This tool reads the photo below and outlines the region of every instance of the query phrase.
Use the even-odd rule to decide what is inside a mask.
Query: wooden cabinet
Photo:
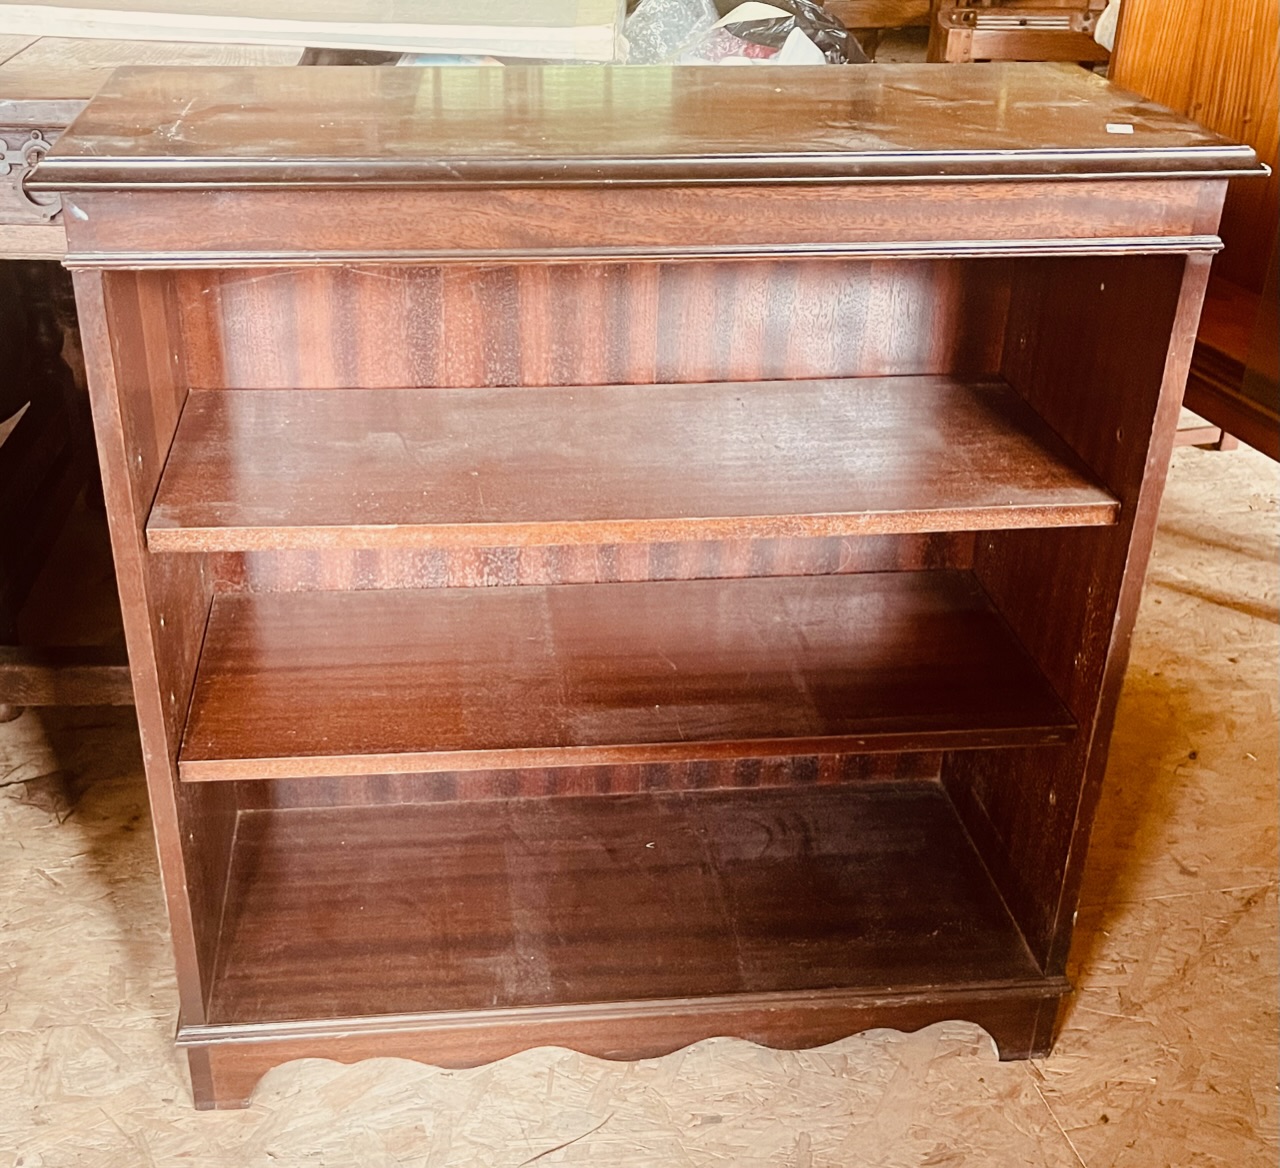
[[[1209,284],[1186,392],[1186,404],[1210,422],[1275,459],[1280,459],[1280,333],[1278,277],[1280,258],[1280,124],[1276,96],[1280,49],[1276,34],[1280,5],[1276,0],[1192,0],[1172,6],[1150,0],[1125,0],[1112,76],[1121,85],[1194,115],[1211,129],[1246,140],[1271,169],[1268,179],[1231,182],[1225,202],[1220,233],[1225,245]]]
[[[63,195],[182,1001],[180,1031],[199,1106],[241,1104],[264,1069],[290,1058],[396,1055],[463,1067],[550,1042],[617,1059],[653,1055],[717,1033],[788,1047],[822,1043],[863,1028],[970,1018],[989,1029],[1005,1058],[1047,1052],[1053,1040],[1080,874],[1227,177],[1257,170],[1253,154],[1070,67],[889,67],[852,69],[144,70],[119,73],[40,166],[33,186]]]

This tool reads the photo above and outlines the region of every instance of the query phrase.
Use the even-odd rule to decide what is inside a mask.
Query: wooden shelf
[[[529,587],[219,595],[213,602],[178,765],[184,780],[256,779],[943,748],[1064,742],[1074,734],[1074,721],[967,572],[934,572]]]
[[[849,380],[550,388],[193,391],[188,397],[148,523],[148,543],[153,552],[232,551],[273,548],[517,546],[696,539],[941,531],[1115,523],[1118,505],[1024,402],[1003,383],[924,376]]]
[[[209,1013],[211,1025],[454,1011],[482,1011],[741,994],[814,993],[835,989],[900,993],[1042,976],[940,786],[927,783],[352,808],[241,812]]]

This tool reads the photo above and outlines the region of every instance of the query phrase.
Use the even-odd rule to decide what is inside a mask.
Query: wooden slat
[[[952,62],[993,61],[1038,61],[1105,62],[1110,53],[1095,41],[1088,31],[1068,29],[1032,29],[973,27],[953,27],[944,29],[947,35],[959,42],[953,48],[949,43],[947,60]]]
[[[189,396],[147,528],[151,551],[238,551],[274,548],[532,546],[695,539],[919,532],[1112,523],[1118,505],[1007,386],[933,377],[852,380],[568,388],[195,392]]]
[[[211,1013],[213,1025],[471,1010],[500,1022],[503,1010],[743,994],[795,994],[802,1000],[840,989],[944,992],[968,983],[1039,978],[1034,963],[938,785],[929,783],[835,789],[651,795],[477,804],[241,813]],[[612,1041],[624,1047],[632,1034],[627,1007],[620,1007],[612,1027]]]
[[[208,67],[288,66],[299,63],[304,51],[298,48],[154,41],[77,39],[65,37],[11,38],[0,37],[0,125],[39,131],[49,142],[74,121],[116,68],[127,66]],[[0,253],[7,257],[61,258],[65,248],[61,222],[52,226],[24,219],[10,228],[6,239],[4,226],[0,228]],[[5,60],[5,41],[12,40],[20,48]],[[10,5],[0,6],[1,23]]]
[[[80,647],[41,649],[18,646],[0,646],[0,703],[19,706],[116,705],[132,705],[134,699],[128,663],[123,650]]]
[[[187,780],[276,778],[586,764],[1058,742],[1071,738],[1075,724],[966,572],[929,572],[544,587],[221,595],[214,598],[180,758],[180,776]]]
[[[0,35],[0,65],[2,65],[34,42],[38,38],[14,34]]]
[[[524,189],[483,190],[347,188],[312,192],[302,200],[281,189],[228,192],[174,188],[143,196],[137,191],[94,191],[73,196],[81,215],[66,216],[69,268],[221,270],[228,282],[243,281],[245,268],[328,270],[341,265],[347,283],[379,276],[367,269],[419,267],[431,281],[435,265],[453,268],[568,265],[578,271],[599,261],[637,271],[650,260],[713,260],[732,266],[763,261],[774,267],[801,259],[895,261],[1163,252],[1217,251],[1215,184],[1102,178],[1065,183],[1051,178],[1033,182],[830,184],[653,185],[639,192],[624,186],[558,188],[541,182]],[[826,315],[808,319],[797,310],[784,354],[800,336],[822,336]],[[342,333],[325,335],[321,352],[356,357]],[[891,334],[912,345],[918,327],[914,319]],[[381,225],[376,240],[363,226],[373,220]],[[933,333],[938,324],[925,317],[918,328]],[[540,347],[522,333],[519,349]],[[884,330],[863,326],[877,344]],[[290,344],[283,343],[280,359],[293,360]],[[199,240],[184,224],[201,223]],[[885,205],[896,209],[892,221],[882,215]]]
[[[1040,1019],[1057,1014],[1058,1003],[1071,987],[1063,977],[1038,978],[896,990],[791,991],[531,1009],[462,1011],[321,1021],[178,1027],[178,1045],[186,1049],[198,1087],[197,1107],[245,1107],[261,1075],[287,1061],[318,1058],[352,1063],[371,1058],[400,1058],[448,1068],[474,1067],[542,1046],[557,1046],[616,1062],[659,1057],[708,1038],[736,1037],[763,1046],[789,1050],[822,1046],[852,1034],[883,1028],[909,1032],[961,1018],[982,1028],[994,1041],[1002,1058],[1044,1058],[1052,1045]]]

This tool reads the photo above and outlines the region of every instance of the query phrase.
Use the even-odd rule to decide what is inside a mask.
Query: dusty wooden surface
[[[931,65],[864,66],[845,71],[814,67],[764,75],[659,66],[593,69],[512,66],[495,75],[483,66],[442,70],[266,68],[217,71],[136,69],[119,71],[43,162],[30,184],[32,190],[140,190],[155,182],[195,190],[272,186],[353,190],[389,184],[439,190],[517,188],[544,182],[558,188],[815,181],[908,181],[1143,177],[1261,173],[1251,151],[1073,66],[1001,62],[960,70],[937,70]],[[379,245],[389,242],[390,224],[379,226]],[[202,236],[186,225],[187,248]],[[938,119],[939,105],[958,112]],[[1117,138],[1114,125],[1133,127]]]
[[[662,1059],[619,1065],[555,1050],[534,1050],[482,1069],[449,1073],[389,1059],[348,1067],[313,1061],[271,1071],[247,1111],[203,1115],[190,1110],[185,1076],[170,1046],[177,1010],[136,741],[128,711],[31,715],[0,728],[0,998],[0,1149],[26,1168],[201,1164],[201,1168],[414,1165],[782,1166],[800,1168],[930,1166],[1140,1168],[1171,1165],[1273,1166],[1278,1153],[1277,1070],[1277,518],[1280,469],[1249,450],[1224,454],[1188,449],[1176,453],[1088,869],[1073,960],[1080,987],[1052,1059],[999,1065],[984,1034],[969,1024],[943,1024],[911,1036],[877,1031],[812,1052],[782,1053],[715,1039]]]

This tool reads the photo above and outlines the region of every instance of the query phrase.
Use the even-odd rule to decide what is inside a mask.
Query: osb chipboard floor
[[[246,1112],[195,1113],[170,1043],[177,1008],[131,712],[28,715],[0,729],[0,864],[0,1164],[34,1168],[147,1166],[510,1166],[919,1166],[1258,1166],[1277,1163],[1277,555],[1277,467],[1252,452],[1210,453],[1188,448],[1177,453],[1124,695],[1072,958],[1079,989],[1053,1057],[1042,1062],[999,1064],[984,1033],[967,1024],[944,1024],[913,1035],[874,1031],[813,1052],[774,1052],[729,1039],[705,1042],[665,1058],[620,1065],[544,1048],[475,1071],[449,1072],[384,1059],[348,1068],[315,1060],[273,1070]]]

